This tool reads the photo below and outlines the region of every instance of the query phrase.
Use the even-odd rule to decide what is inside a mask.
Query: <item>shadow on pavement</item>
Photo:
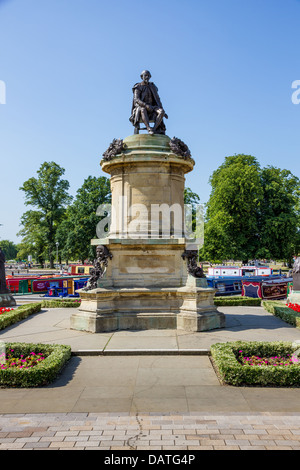
[[[56,379],[50,384],[42,388],[52,388],[63,387],[69,384],[72,380],[76,371],[80,364],[81,360],[81,358],[77,356],[72,356],[68,362],[63,368]]]

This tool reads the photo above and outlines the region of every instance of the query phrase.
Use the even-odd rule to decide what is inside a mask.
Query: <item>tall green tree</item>
[[[216,260],[233,259],[247,262],[249,258],[255,258],[259,247],[259,218],[260,210],[263,199],[263,191],[260,174],[260,166],[256,158],[250,155],[239,154],[226,157],[224,163],[210,176],[210,182],[212,189],[207,205],[204,238],[204,245],[201,251],[201,257],[212,261]]]
[[[39,244],[43,243],[44,248],[43,255],[49,257],[50,267],[54,268],[55,250],[56,252],[55,240],[56,232],[59,225],[65,217],[66,206],[71,202],[72,198],[68,193],[69,183],[66,179],[61,179],[65,172],[65,170],[54,162],[44,162],[37,172],[37,177],[32,177],[27,180],[20,189],[25,193],[25,204],[35,208],[26,212],[21,219],[21,223],[23,227],[20,233],[26,241],[30,240],[33,244],[33,248],[38,248]]]
[[[27,259],[28,255],[32,255],[36,262],[43,266],[46,259],[49,259],[49,250],[47,245],[46,232],[43,226],[41,225],[39,215],[36,211],[27,211],[21,218],[22,228],[17,235],[22,236],[22,241],[18,245],[18,250],[17,257],[19,261]]]
[[[4,252],[6,261],[16,259],[18,250],[17,247],[17,245],[13,242],[9,240],[0,240],[0,246]]]
[[[59,263],[65,262],[67,265],[69,261],[73,259],[74,247],[72,244],[71,235],[74,228],[74,225],[68,215],[69,213],[69,206],[66,210],[65,218],[59,225],[56,232],[56,241],[58,244],[58,251]]]
[[[284,259],[291,265],[293,256],[299,254],[300,241],[299,218],[300,210],[300,190],[299,179],[288,170],[276,168],[272,166],[261,168],[257,160],[252,156],[241,154],[225,158],[224,162],[212,175],[210,179],[212,190],[207,206],[204,245],[201,255],[211,261],[228,259],[241,260],[246,263],[248,259],[263,258]]]
[[[200,198],[198,194],[194,192],[188,187],[184,189],[184,204],[191,209],[191,225],[189,219],[189,215],[186,215],[187,221],[185,219],[186,225],[190,225],[187,231],[190,235],[188,236],[202,237],[204,236],[199,234],[199,225],[202,224],[202,220],[199,222],[199,211],[196,209],[200,207]],[[201,219],[203,218],[201,213]],[[196,232],[197,229],[197,234]]]
[[[263,189],[263,201],[261,205],[260,238],[260,248],[258,252],[258,257],[279,259],[285,260],[291,267],[293,256],[298,254],[299,250],[299,232],[300,222],[299,211],[300,189],[300,180],[288,170],[276,168],[271,166],[262,169],[261,178]]]
[[[68,208],[66,213],[67,217],[59,227],[56,238],[62,251],[61,254],[64,259],[77,259],[83,261],[87,259],[93,259],[95,254],[91,244],[91,239],[96,238],[96,228],[100,219],[96,212],[98,207],[103,204],[109,204],[111,201],[111,192],[109,179],[105,177],[95,177],[89,176],[78,190],[73,202]]]
[[[184,189],[184,203],[186,204],[190,204],[193,206],[195,206],[200,203],[200,198],[198,194],[194,192],[188,187]]]

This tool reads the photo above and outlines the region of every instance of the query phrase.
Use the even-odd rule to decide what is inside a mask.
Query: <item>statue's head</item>
[[[151,73],[147,70],[143,70],[145,71],[142,71],[141,75],[140,75],[142,79],[146,82],[148,82],[149,81],[151,77]]]
[[[96,252],[98,256],[103,254],[105,250],[105,247],[102,245],[98,245],[96,248]]]
[[[96,254],[97,258],[99,258],[104,259],[108,254],[108,250],[106,246],[104,245],[98,245],[96,248]]]

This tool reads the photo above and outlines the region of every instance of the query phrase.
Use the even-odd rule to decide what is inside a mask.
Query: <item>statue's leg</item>
[[[157,115],[154,127],[153,128],[154,131],[159,127],[162,122],[163,118],[165,113],[164,113],[163,109],[159,108],[155,110],[155,111]]]
[[[150,126],[147,110],[144,108],[141,109],[141,114],[142,120],[146,127],[148,131],[148,132],[152,134],[153,132],[152,128]]]

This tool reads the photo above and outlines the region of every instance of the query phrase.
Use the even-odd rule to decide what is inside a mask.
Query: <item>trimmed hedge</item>
[[[48,300],[44,299],[41,304],[42,307],[45,308],[75,308],[80,306],[80,301],[72,300],[74,299],[65,299],[67,300],[62,299],[52,300]]]
[[[28,356],[31,352],[49,354],[45,359],[38,364],[28,369],[13,368],[5,369],[0,369],[0,386],[13,387],[36,387],[48,384],[54,380],[71,356],[71,347],[64,345],[56,345],[24,343],[5,343],[6,350],[13,349],[16,356],[23,354]]]
[[[292,309],[291,309],[286,305],[282,302],[278,301],[263,301],[262,306],[270,313],[278,317],[284,321],[296,327],[300,328],[300,314]]]
[[[33,303],[25,305],[20,306],[8,312],[2,313],[0,316],[0,330],[3,329],[8,326],[13,324],[26,318],[30,315],[36,313],[37,313],[41,310],[42,304],[39,302],[35,303]]]
[[[238,341],[236,342],[218,343],[211,345],[211,355],[221,381],[228,385],[241,386],[282,386],[286,387],[295,386],[300,386],[300,367],[297,363],[286,366],[253,366],[240,364],[237,358],[241,349],[244,356],[250,356],[254,355],[262,357],[270,357],[278,355],[283,355],[292,354],[296,349],[291,342],[248,342]]]
[[[261,304],[261,299],[259,298],[255,298],[240,296],[230,297],[232,296],[215,296],[214,299],[214,304],[218,306],[260,306]]]

